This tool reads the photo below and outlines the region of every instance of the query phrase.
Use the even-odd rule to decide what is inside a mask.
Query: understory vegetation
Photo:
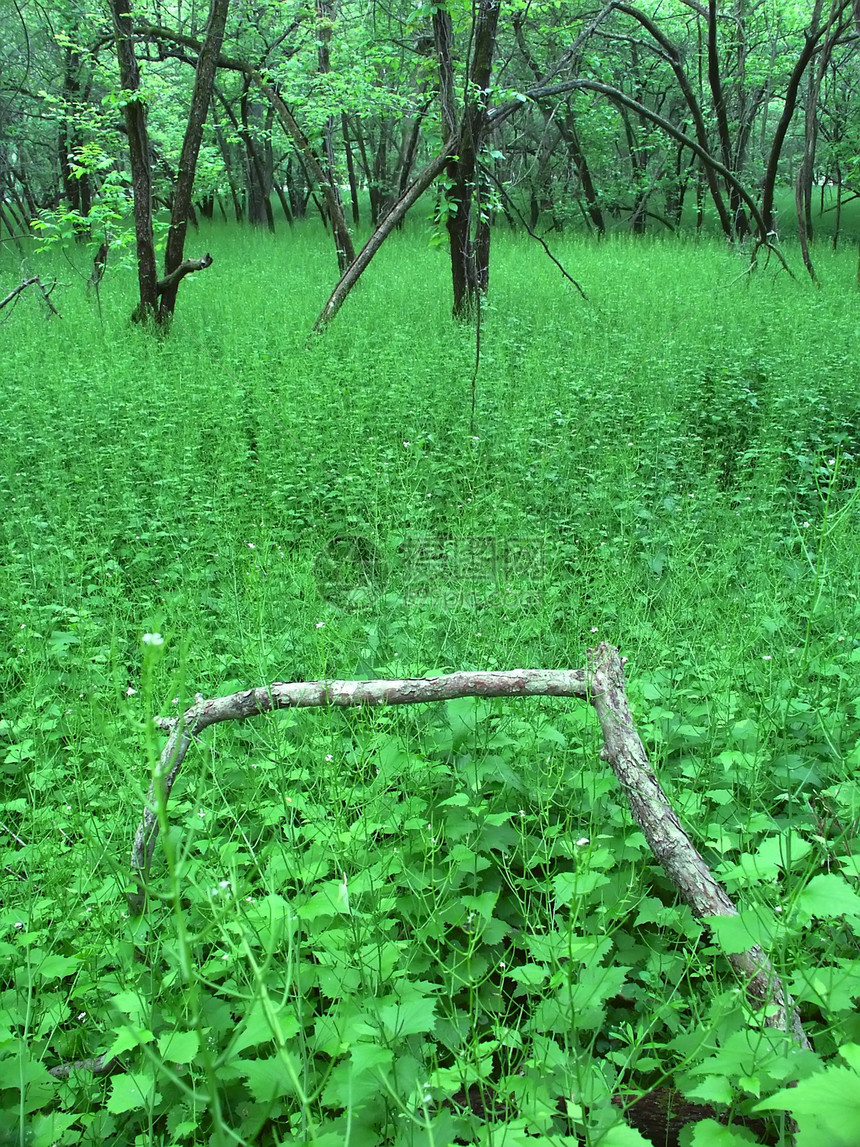
[[[790,1142],[793,1111],[803,1147],[855,1147],[860,1140],[860,839],[860,551],[857,484],[860,442],[854,253],[816,252],[820,289],[708,241],[557,238],[553,250],[587,293],[583,300],[529,239],[498,233],[475,373],[475,328],[450,321],[449,258],[413,229],[392,237],[324,337],[306,337],[334,273],[330,239],[309,227],[276,238],[213,228],[199,238],[214,266],[188,279],[169,338],[131,326],[135,272],[111,267],[97,307],[85,254],[54,252],[59,320],[25,294],[0,327],[4,433],[0,437],[0,693],[0,806],[3,898],[0,921],[0,1141],[25,1145],[313,1144],[319,1147],[571,1145],[626,1147],[648,1141],[623,1121],[627,1103],[667,1086],[729,1118],[685,1129],[695,1147]],[[147,914],[128,916],[129,847],[164,737],[156,723],[194,700],[279,680],[423,676],[464,669],[579,668],[599,640],[620,646],[639,732],[680,819],[742,912],[711,932],[682,905],[649,851],[607,766],[592,709],[573,700],[475,701],[371,711],[294,710],[208,731],[187,758],[157,850]],[[760,942],[796,1001],[814,1052],[762,1025],[725,955]],[[118,1061],[109,1074],[49,1069],[102,1054]],[[5,249],[6,280],[22,268]]]

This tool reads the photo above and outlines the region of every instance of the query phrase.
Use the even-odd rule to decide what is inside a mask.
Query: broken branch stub
[[[131,863],[137,890],[128,897],[133,915],[143,912],[152,857],[158,833],[158,806],[164,809],[192,740],[209,726],[228,720],[240,720],[285,708],[415,704],[465,697],[578,697],[594,706],[604,738],[600,757],[611,766],[628,801],[632,815],[678,893],[698,918],[738,915],[737,908],[714,876],[682,827],[649,762],[632,717],[626,694],[623,663],[617,648],[604,643],[588,651],[585,670],[522,669],[474,673],[462,672],[437,677],[388,680],[281,683],[206,700],[201,698],[180,717],[158,721],[159,726],[171,730],[155,770],[144,813],[135,835]],[[762,949],[758,945],[728,957],[742,978],[749,997],[766,1010],[764,1021],[768,1026],[788,1032],[802,1047],[810,1047],[793,1004]]]

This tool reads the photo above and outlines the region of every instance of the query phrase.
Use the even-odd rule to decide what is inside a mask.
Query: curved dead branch
[[[622,657],[615,647],[602,643],[588,652],[585,670],[518,669],[499,672],[462,672],[438,677],[389,680],[280,683],[207,700],[200,698],[181,717],[157,721],[170,734],[156,767],[143,817],[135,835],[131,862],[137,890],[129,896],[130,911],[139,916],[146,904],[146,888],[159,826],[159,807],[164,816],[169,795],[191,743],[207,727],[228,720],[240,720],[281,709],[305,707],[341,707],[415,704],[465,697],[576,697],[593,704],[604,738],[600,757],[610,765],[621,786],[635,820],[678,893],[698,918],[738,915],[738,911],[686,833],[652,769],[632,717],[626,692]],[[788,1032],[802,1047],[810,1046],[792,1002],[763,950],[758,945],[728,957],[744,983],[749,999],[765,1010],[764,1024]]]

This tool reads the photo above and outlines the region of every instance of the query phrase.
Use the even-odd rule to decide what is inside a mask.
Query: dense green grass
[[[687,1092],[740,1110],[792,1080],[825,1070],[847,1098],[859,1083],[835,1052],[860,1040],[856,829],[860,675],[856,469],[860,455],[854,254],[815,251],[822,289],[709,243],[557,240],[557,253],[588,294],[584,302],[528,239],[497,234],[471,425],[474,330],[451,324],[446,257],[416,232],[393,236],[324,338],[306,338],[334,277],[327,238],[309,228],[275,237],[215,228],[192,240],[216,262],[182,284],[174,330],[162,341],[129,324],[134,273],[112,267],[102,287],[101,314],[66,261],[57,260],[59,319],[47,321],[32,295],[3,313],[0,568],[4,908],[0,909],[2,1125],[12,1142],[417,1144],[630,1143],[609,1097],[673,1081]],[[438,710],[292,713],[208,735],[179,780],[147,918],[131,922],[124,911],[131,835],[162,739],[149,719],[192,699],[279,679],[419,675],[466,668],[579,667],[597,639],[621,646],[640,729],[670,797],[800,1001],[817,1056],[762,1034],[718,948],[674,898],[601,762],[594,718],[572,702],[452,703]],[[45,1068],[112,1049],[123,1052],[120,1075],[56,1082]],[[0,277],[11,287],[22,269],[4,249]]]

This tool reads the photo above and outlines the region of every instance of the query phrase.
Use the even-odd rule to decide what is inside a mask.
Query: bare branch
[[[23,281],[4,298],[0,302],[0,311],[15,300],[26,289],[31,286],[37,286],[43,300],[51,312],[58,317],[62,317],[60,313],[50,300],[50,296],[57,284],[55,280],[48,289],[42,282],[39,276],[34,276]]]
[[[715,878],[680,823],[651,766],[635,726],[627,699],[622,658],[617,649],[603,642],[588,652],[585,670],[517,669],[499,672],[462,672],[438,677],[389,680],[280,683],[194,703],[174,725],[156,767],[142,821],[138,827],[132,851],[132,869],[138,889],[128,897],[131,912],[139,916],[146,904],[146,888],[160,816],[165,817],[168,797],[192,740],[208,726],[228,720],[239,720],[285,708],[375,706],[413,704],[471,696],[521,698],[538,696],[575,697],[593,704],[602,729],[604,745],[599,756],[610,765],[628,801],[632,814],[653,852],[682,898],[699,918],[738,915],[738,909]],[[791,999],[762,949],[758,945],[728,957],[742,978],[749,997],[764,1010],[763,1024],[789,1033],[802,1047],[810,1047]]]

